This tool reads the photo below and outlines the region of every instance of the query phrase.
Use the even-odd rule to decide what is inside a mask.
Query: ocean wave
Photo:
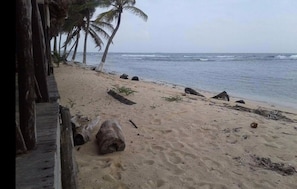
[[[293,60],[297,59],[297,54],[292,54],[294,55],[277,55],[273,58],[284,60],[287,59],[285,60],[295,59]]]

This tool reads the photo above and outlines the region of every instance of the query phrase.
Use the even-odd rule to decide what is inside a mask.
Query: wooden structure
[[[76,184],[68,185],[61,178],[65,177],[65,172],[62,168],[61,153],[65,148],[61,144],[59,98],[57,87],[54,76],[53,68],[51,64],[51,55],[50,42],[51,38],[58,35],[61,26],[67,14],[68,5],[75,0],[18,0],[16,3],[16,43],[15,86],[16,95],[15,102],[16,153],[16,188],[76,188]],[[74,166],[69,164],[66,166]]]

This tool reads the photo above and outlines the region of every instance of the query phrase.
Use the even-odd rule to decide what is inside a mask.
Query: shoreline
[[[289,106],[284,104],[271,102],[270,101],[258,100],[251,98],[233,95],[231,95],[226,91],[231,99],[231,103],[233,101],[242,100],[246,102],[250,102],[253,104],[257,104],[266,108],[277,109],[281,110],[282,111],[293,112],[291,113],[297,114],[297,106],[295,109],[293,106]],[[185,87],[189,87],[204,95],[206,98],[210,98],[218,94],[224,90],[220,91],[219,90],[216,94],[214,91],[210,91],[204,90],[190,86],[180,85],[177,84],[164,81],[155,80],[153,79],[141,78],[141,76],[137,76],[140,77],[140,81],[157,84],[159,85],[163,85],[175,88],[179,88],[182,92],[183,91]],[[96,65],[84,65],[80,62],[75,62],[77,61],[71,62],[69,61],[65,64],[68,65],[77,66],[84,69],[89,69],[96,72],[95,69]],[[114,71],[109,72],[103,71],[103,73],[112,75],[116,75],[119,78],[121,74],[125,74]]]
[[[90,140],[83,144],[74,147],[74,153],[78,168],[78,185],[80,189],[117,188],[142,189],[169,188],[232,188],[236,189],[249,188],[281,188],[288,189],[297,187],[296,181],[297,175],[297,153],[295,149],[297,145],[297,115],[280,106],[273,107],[253,101],[248,101],[244,104],[235,103],[235,98],[231,96],[231,102],[209,98],[214,95],[202,93],[205,97],[201,97],[184,93],[184,87],[161,84],[140,80],[122,79],[117,75],[92,70],[75,65],[63,65],[53,68],[60,96],[60,104],[69,108],[71,115],[81,115],[86,116],[91,120],[100,115],[100,121],[92,130]],[[123,151],[102,155],[98,153],[98,146],[96,142],[96,134],[103,122],[110,119],[118,121],[125,137],[126,147]],[[106,93],[116,86],[130,88],[135,93],[124,97],[136,103],[132,105],[126,105]],[[182,98],[177,101],[167,101],[166,98],[178,95]],[[251,126],[257,122],[257,129]],[[137,128],[131,124],[130,120],[134,122]]]

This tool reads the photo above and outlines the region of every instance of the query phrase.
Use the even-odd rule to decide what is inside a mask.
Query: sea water
[[[164,82],[192,88],[196,90],[202,90],[214,93],[219,93],[225,91],[231,96],[233,96],[285,106],[297,109],[297,53],[286,54],[280,53],[269,54],[259,53],[164,53],[115,53],[109,52],[104,67],[104,72],[113,72],[119,74],[126,74],[130,77],[137,76],[141,79],[146,80]],[[87,65],[97,66],[101,61],[102,53],[90,52],[87,55]],[[76,61],[82,62],[82,53],[77,53]]]

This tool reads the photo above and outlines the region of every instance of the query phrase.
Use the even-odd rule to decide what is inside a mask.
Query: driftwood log
[[[128,99],[121,95],[110,89],[107,93],[112,96],[112,97],[116,99],[122,103],[127,105],[131,105],[136,104],[136,103]]]
[[[89,118],[80,116],[81,115],[75,115],[71,120],[73,133],[73,137],[74,145],[81,145],[85,143],[90,140],[91,133],[94,128],[98,123],[100,119],[100,117],[98,116],[94,119],[93,120],[89,120]]]
[[[121,127],[117,121],[113,120],[107,120],[103,122],[99,130],[96,135],[97,143],[99,147],[99,154],[103,154],[112,153],[118,151],[123,151],[125,148],[125,140]]]

